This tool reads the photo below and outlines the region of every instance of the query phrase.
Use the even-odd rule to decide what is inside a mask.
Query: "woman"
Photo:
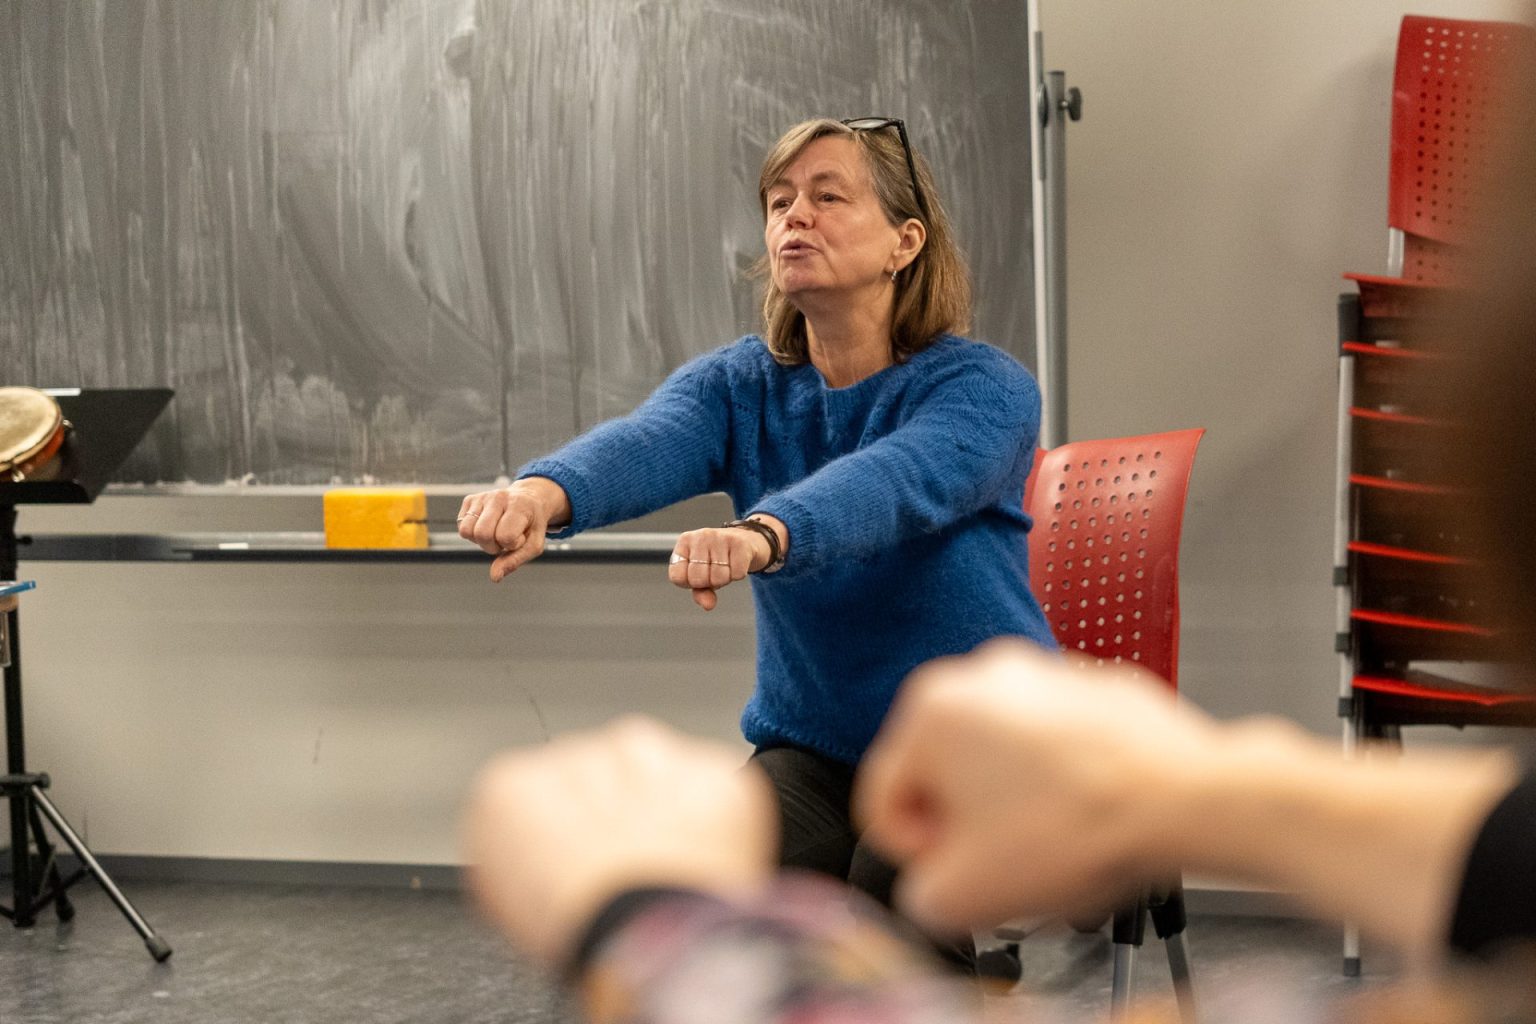
[[[847,807],[853,772],[906,673],[935,656],[965,652],[990,637],[1014,634],[1053,647],[1048,626],[1028,587],[1022,490],[1036,446],[1040,401],[1032,376],[1007,354],[949,332],[964,330],[971,310],[968,275],[925,163],[912,152],[900,120],[809,121],[792,127],[772,148],[761,171],[759,197],[764,219],[765,331],[691,361],[676,371],[634,414],[606,423],[523,469],[512,486],[464,498],[459,533],[494,556],[490,576],[497,582],[542,552],[547,535],[561,537],[643,514],[700,493],[726,491],[742,519],[680,535],[667,574],[705,611],[714,608],[720,588],[752,576],[758,631],[757,687],[742,716],[742,728],[780,797],[783,862],[848,878],[883,899],[889,897],[889,870],[860,852]]]

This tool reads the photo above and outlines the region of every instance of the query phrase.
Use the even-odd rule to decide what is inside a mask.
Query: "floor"
[[[70,924],[61,925],[49,914],[30,930],[0,926],[0,1020],[10,1024],[103,1024],[210,1022],[222,1024],[299,1024],[303,1022],[565,1024],[575,1019],[557,991],[468,912],[457,894],[449,891],[119,880],[137,908],[176,951],[167,964],[155,964],[136,935],[100,890],[84,882],[71,891],[79,913]],[[1234,1020],[1219,1005],[1237,999],[1251,1020],[1254,985],[1273,998],[1278,994],[1333,997],[1361,984],[1339,978],[1338,932],[1332,927],[1279,918],[1212,916],[1192,918],[1188,933],[1190,957],[1206,1020]],[[1024,980],[1013,993],[991,1001],[1022,1021],[1097,1020],[1108,1001],[1111,954],[1108,938],[1048,926],[1024,941]],[[1151,944],[1137,962],[1137,996],[1165,996],[1171,991],[1165,957]]]

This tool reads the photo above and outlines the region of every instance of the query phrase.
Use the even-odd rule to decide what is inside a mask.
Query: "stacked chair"
[[[1389,197],[1388,274],[1346,274],[1358,291],[1340,296],[1334,573],[1340,712],[1349,753],[1363,740],[1400,741],[1400,729],[1410,725],[1536,725],[1536,697],[1500,687],[1495,615],[1470,599],[1469,578],[1481,570],[1466,538],[1455,529],[1458,491],[1412,456],[1436,435],[1456,428],[1415,405],[1452,351],[1437,311],[1445,293],[1468,280],[1470,241],[1477,235],[1475,184],[1487,169],[1509,108],[1500,72],[1516,47],[1530,44],[1522,25],[1407,16],[1402,20],[1394,79]],[[1345,939],[1344,974],[1360,974],[1359,937],[1349,928]]]

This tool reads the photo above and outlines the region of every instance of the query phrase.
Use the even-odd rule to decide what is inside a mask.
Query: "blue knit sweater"
[[[1050,630],[1027,582],[1027,516],[1022,509],[1022,488],[1033,459],[1040,415],[1039,391],[1027,369],[993,346],[950,336],[848,388],[829,388],[814,366],[779,366],[758,337],[751,336],[683,364],[631,415],[603,423],[517,475],[549,477],[566,489],[574,516],[562,536],[636,517],[697,494],[724,490],[740,515],[763,512],[784,521],[790,540],[787,564],[779,573],[751,575],[757,618],[757,687],[742,715],[743,733],[754,744],[792,743],[851,764],[859,759],[877,730],[899,684],[914,667],[935,657],[965,652],[991,637],[1017,634],[1054,649]]]

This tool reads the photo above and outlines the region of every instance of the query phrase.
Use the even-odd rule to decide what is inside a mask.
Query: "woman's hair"
[[[971,312],[970,275],[925,160],[914,150],[913,163],[928,213],[925,217],[913,191],[911,178],[899,135],[894,127],[854,130],[833,119],[817,119],[794,125],[776,142],[765,160],[760,177],[759,200],[766,221],[768,191],[813,140],[834,135],[851,139],[857,145],[870,172],[876,195],[891,225],[899,225],[910,218],[920,220],[926,230],[926,242],[915,259],[898,273],[892,331],[892,355],[899,363],[932,344],[942,333],[968,330]],[[763,309],[766,344],[777,361],[790,365],[806,363],[809,357],[804,317],[773,282],[766,253],[753,269],[764,280]]]

